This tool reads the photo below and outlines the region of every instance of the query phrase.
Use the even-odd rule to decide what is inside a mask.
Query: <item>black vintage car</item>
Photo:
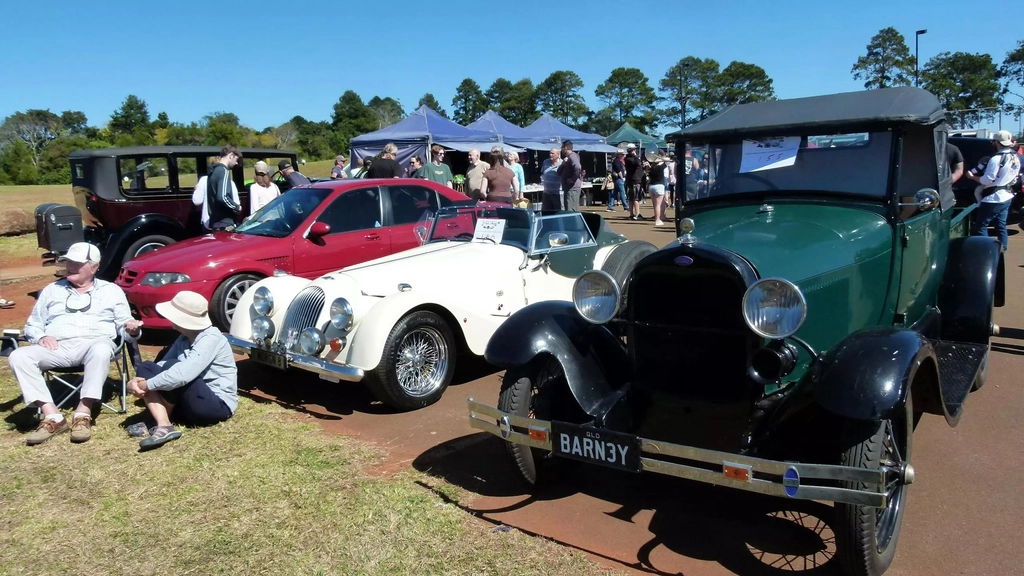
[[[39,247],[48,250],[43,259],[52,259],[64,252],[71,243],[85,239],[102,249],[101,278],[114,279],[123,263],[139,255],[180,240],[201,234],[200,209],[192,203],[193,190],[201,177],[208,172],[210,157],[219,155],[221,148],[210,146],[139,146],[135,147],[80,150],[69,154],[75,207],[52,204],[41,205],[36,212]],[[248,188],[251,183],[251,167],[256,160],[264,160],[273,167],[283,158],[295,165],[297,155],[292,151],[273,149],[241,148],[245,164],[234,167],[232,174],[246,216],[248,205]]]
[[[966,236],[974,206],[956,207],[945,155],[946,127],[943,108],[933,95],[917,88],[895,88],[735,106],[671,136],[678,146],[706,147],[706,174],[700,197],[679,210],[676,241],[639,261],[622,284],[601,271],[586,272],[575,282],[573,303],[546,302],[530,305],[510,317],[491,338],[485,358],[506,371],[496,407],[469,400],[471,426],[505,438],[511,465],[530,485],[555,480],[566,458],[636,472],[652,472],[784,498],[835,502],[837,559],[847,575],[879,575],[894,558],[908,491],[916,476],[911,462],[914,428],[923,414],[937,414],[955,427],[963,413],[968,394],[985,383],[993,307],[1003,303],[1003,259],[995,238]]]

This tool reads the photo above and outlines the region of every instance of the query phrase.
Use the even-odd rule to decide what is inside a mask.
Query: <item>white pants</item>
[[[83,367],[83,384],[80,391],[80,398],[97,399],[101,397],[102,387],[108,376],[114,345],[113,340],[89,338],[74,338],[58,342],[58,349],[51,351],[37,344],[18,348],[11,353],[8,359],[8,363],[18,382],[26,405],[30,405],[34,402],[52,403],[53,399],[42,375],[42,371],[59,368]]]

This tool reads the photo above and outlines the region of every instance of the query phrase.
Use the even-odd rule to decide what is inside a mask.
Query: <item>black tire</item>
[[[621,289],[625,288],[625,283],[636,264],[646,256],[658,250],[652,243],[641,241],[628,241],[615,247],[608,256],[601,268],[615,279]]]
[[[215,325],[223,331],[230,330],[231,321],[241,295],[263,277],[253,274],[238,274],[228,278],[218,286],[213,295],[211,303],[211,317]]]
[[[895,555],[906,503],[907,487],[895,473],[888,473],[887,485],[891,486],[888,505],[885,509],[839,503],[835,505],[836,519],[834,530],[836,536],[837,556],[844,573],[850,576],[879,576],[889,568]],[[910,462],[913,440],[914,415],[911,398],[909,394],[905,406],[892,419],[875,422],[857,422],[849,424],[844,431],[844,446],[849,446],[842,455],[841,465],[872,469],[876,469],[895,458],[901,462]],[[843,488],[864,489],[865,485],[855,482],[842,482]]]
[[[177,242],[172,238],[161,235],[150,235],[142,238],[130,245],[125,254],[122,261],[122,265],[145,253]]]
[[[380,362],[377,367],[366,376],[367,385],[377,399],[396,410],[405,411],[415,410],[433,404],[441,397],[454,375],[456,360],[456,343],[451,329],[443,318],[434,312],[421,310],[403,317],[392,329],[386,341]],[[415,354],[417,350],[423,357],[411,358],[409,354]]]
[[[554,358],[546,357],[522,366],[509,369],[505,372],[497,406],[500,410],[514,415],[545,420],[552,418],[550,402],[555,388],[566,385],[561,366]],[[505,442],[506,453],[512,466],[518,471],[521,478],[530,487],[550,486],[556,482],[568,461],[554,457],[547,451],[518,444]]]

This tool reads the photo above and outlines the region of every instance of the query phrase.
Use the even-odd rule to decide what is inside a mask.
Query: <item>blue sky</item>
[[[686,55],[715,58],[724,66],[733,59],[759,64],[772,76],[778,97],[785,98],[863,89],[850,75],[851,66],[877,30],[891,25],[905,35],[912,52],[915,29],[928,29],[920,44],[921,64],[940,51],[989,52],[998,64],[1019,40],[1008,21],[1005,34],[976,18],[962,1],[928,0],[846,3],[819,1],[707,3],[707,10],[695,2],[556,2],[532,0],[488,4],[394,0],[390,3],[313,1],[275,2],[252,0],[241,2],[140,2],[130,9],[112,0],[72,1],[36,0],[5,5],[4,21],[20,28],[0,53],[5,77],[0,87],[0,117],[29,108],[84,110],[92,125],[103,125],[129,92],[146,100],[152,115],[165,110],[173,121],[192,121],[219,109],[236,113],[243,123],[258,129],[282,123],[297,114],[312,120],[329,119],[333,104],[345,90],[353,89],[366,101],[375,95],[395,97],[410,111],[425,92],[431,92],[448,112],[456,85],[466,76],[477,80],[485,90],[496,77],[542,81],[552,70],[572,69],[585,80],[584,96],[593,109],[601,106],[593,91],[616,66],[635,66],[646,72],[654,87],[670,66]],[[1004,126],[1017,127],[1017,120],[1004,116]]]

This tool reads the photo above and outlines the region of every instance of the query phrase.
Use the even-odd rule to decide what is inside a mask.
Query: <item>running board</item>
[[[962,414],[964,403],[978,374],[988,349],[987,345],[960,342],[936,341],[935,346],[938,362],[941,394],[946,419],[950,426],[956,426]]]

